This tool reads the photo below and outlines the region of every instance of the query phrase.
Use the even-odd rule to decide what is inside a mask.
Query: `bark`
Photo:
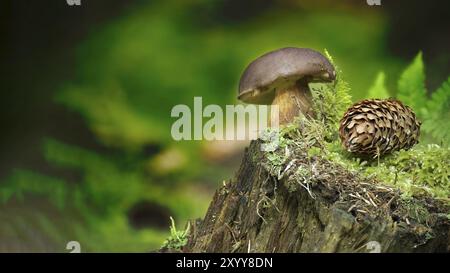
[[[254,141],[247,150],[240,168],[235,177],[217,190],[204,219],[191,221],[191,233],[187,245],[183,248],[183,252],[366,252],[377,251],[380,245],[380,252],[448,252],[450,248],[450,223],[445,211],[429,204],[426,224],[422,224],[396,216],[392,208],[392,203],[398,209],[401,205],[394,195],[385,205],[389,208],[387,213],[372,213],[362,218],[351,212],[351,204],[341,200],[337,194],[323,183],[316,184],[311,193],[301,187],[293,192],[284,180],[272,176],[261,163],[261,157],[265,156],[260,150],[258,142]]]

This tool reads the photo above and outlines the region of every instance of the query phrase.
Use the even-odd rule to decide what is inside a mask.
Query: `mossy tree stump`
[[[247,150],[240,168],[233,180],[227,182],[217,191],[203,220],[191,221],[190,235],[187,245],[183,248],[183,252],[378,252],[450,252],[450,225],[448,205],[426,197],[404,200],[398,190],[386,186],[374,180],[364,178],[341,167],[319,157],[309,157],[301,150],[293,154],[278,174],[274,175],[266,163],[266,153],[260,151],[260,141],[253,141]]]

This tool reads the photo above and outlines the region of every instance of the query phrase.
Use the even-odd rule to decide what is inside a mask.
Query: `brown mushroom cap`
[[[335,71],[333,66],[325,56],[314,50],[306,48],[301,48],[287,47],[266,53],[249,64],[240,78],[238,99],[244,102],[254,104],[263,104],[267,105],[271,104],[274,98],[276,89],[286,87],[293,84],[302,78],[309,82],[329,82],[335,79]]]

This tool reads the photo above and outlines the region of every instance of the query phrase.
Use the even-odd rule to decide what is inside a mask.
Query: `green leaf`
[[[377,75],[377,76],[373,84],[369,90],[367,96],[369,98],[375,98],[382,99],[389,98],[390,96],[385,85],[385,73],[381,70]]]
[[[427,105],[427,109],[431,111],[447,111],[447,113],[450,109],[450,77],[447,77],[449,78],[445,81],[443,83],[432,95],[430,100],[428,101]]]
[[[422,109],[426,107],[425,106],[427,97],[426,98],[425,75],[424,66],[421,52],[420,51],[411,64],[405,69],[400,78],[398,82],[398,92],[397,97],[403,102],[414,109],[420,117]]]
[[[450,123],[448,122],[450,119],[450,76],[432,95],[430,99],[426,103],[426,108],[423,112],[423,122],[422,129],[425,133],[429,134],[439,143],[446,145],[450,144]]]

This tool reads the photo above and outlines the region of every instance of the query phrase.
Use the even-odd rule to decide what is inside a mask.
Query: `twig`
[[[235,243],[238,243],[238,241],[235,236],[233,231],[229,225],[227,224],[229,223],[225,223],[225,225],[229,230],[232,236]]]

